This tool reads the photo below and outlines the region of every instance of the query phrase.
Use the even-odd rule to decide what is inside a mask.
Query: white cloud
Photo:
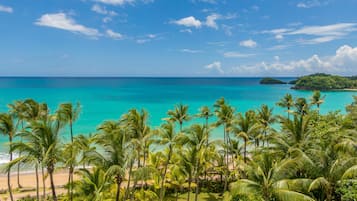
[[[201,50],[187,49],[181,49],[180,52],[189,53],[195,54],[196,53],[201,53],[202,51]]]
[[[357,31],[357,24],[355,23],[337,23],[339,24],[334,24],[322,26],[306,26],[296,30],[290,32],[286,32],[285,34],[290,35],[300,35],[298,34],[306,35],[325,36],[342,36],[346,35],[351,32]]]
[[[217,26],[216,20],[217,20],[221,18],[221,16],[217,14],[213,14],[208,16],[207,15],[205,25],[212,28],[217,29],[218,29],[218,24]]]
[[[239,52],[225,52],[223,55],[224,57],[229,58],[245,58],[250,57],[256,55],[254,54],[243,54]]]
[[[302,1],[297,4],[296,6],[299,8],[309,8],[323,6],[328,4],[330,2],[326,0],[305,0],[307,1]]]
[[[224,74],[224,72],[221,66],[221,62],[217,61],[214,62],[205,66],[206,69],[211,70],[215,70],[219,72],[220,74]]]
[[[333,36],[322,36],[324,37],[319,37],[307,40],[304,40],[300,41],[301,43],[306,44],[316,44],[329,42],[334,40],[338,38],[339,37]]]
[[[109,29],[105,31],[107,32],[106,33],[108,37],[118,40],[123,39],[123,35],[119,33],[113,31]]]
[[[209,3],[214,4],[218,2],[215,0],[197,0],[196,1],[200,2]],[[195,1],[195,0],[193,0],[194,3]]]
[[[285,37],[281,34],[277,34],[276,36],[275,34],[275,39],[279,40],[283,40],[284,38]]]
[[[221,26],[224,32],[227,36],[232,36],[233,35],[233,31],[232,33],[233,27],[231,26],[227,26],[229,25],[222,24],[222,26]]]
[[[353,47],[345,45],[337,49],[335,55],[323,57],[315,54],[309,58],[287,62],[280,62],[280,58],[278,59],[275,58],[275,62],[271,63],[263,62],[253,65],[243,65],[232,68],[232,73],[238,73],[245,76],[254,75],[294,75],[294,76],[314,73],[321,72],[327,73],[349,75],[353,75],[357,74],[357,69],[354,67],[357,66],[357,47]]]
[[[249,40],[241,41],[240,44],[239,42],[240,46],[251,48],[253,48],[257,46],[257,44],[254,40],[250,39]]]
[[[126,4],[131,4],[135,2],[135,0],[96,0],[94,1],[106,4],[115,5],[121,5],[119,6]]]
[[[13,8],[11,7],[6,6],[2,5],[0,5],[0,12],[14,13],[13,12]]]
[[[202,22],[194,17],[192,16],[188,16],[190,17],[186,17],[178,20],[172,21],[172,23],[183,26],[190,27],[200,28],[202,26]]]
[[[100,14],[105,15],[111,16],[115,16],[118,14],[114,11],[110,11],[105,8],[106,7],[101,6],[98,4],[94,4],[91,9],[93,11]]]
[[[261,33],[273,34],[277,40],[280,40],[284,38],[284,36],[289,36],[298,35],[314,37],[314,38],[307,39],[303,39],[298,41],[304,44],[315,44],[328,42],[342,38],[347,35],[353,32],[357,31],[357,23],[336,23],[338,24],[334,24],[319,26],[305,26],[298,28],[293,29],[289,28],[274,29],[272,30],[264,31]]]
[[[192,31],[191,29],[183,29],[181,30],[180,31],[180,32],[185,33],[190,33],[191,35]]]
[[[97,29],[89,28],[83,25],[79,24],[74,20],[68,16],[64,13],[54,13],[52,14],[44,14],[34,23],[39,26],[44,26],[65,30],[70,31],[75,33],[79,33],[85,35],[95,37],[100,35]]]

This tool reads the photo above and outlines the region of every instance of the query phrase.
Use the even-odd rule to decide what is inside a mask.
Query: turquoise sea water
[[[0,111],[3,112],[7,111],[7,104],[19,99],[32,98],[40,102],[47,102],[52,112],[56,110],[58,104],[65,102],[80,102],[82,106],[82,111],[79,119],[74,126],[74,132],[83,134],[94,133],[97,126],[105,120],[113,119],[117,119],[124,113],[132,108],[145,109],[150,113],[149,123],[154,127],[159,126],[162,122],[162,118],[166,117],[167,110],[172,109],[176,103],[181,103],[189,105],[189,110],[192,115],[198,112],[198,108],[204,105],[212,106],[218,98],[223,97],[240,112],[244,112],[249,109],[256,109],[262,104],[266,104],[273,107],[276,114],[283,114],[283,109],[276,107],[275,103],[287,93],[291,93],[293,96],[310,97],[312,92],[291,90],[289,85],[259,85],[260,78],[0,78]],[[325,113],[329,111],[340,110],[344,112],[345,105],[352,102],[352,95],[357,95],[357,92],[325,92],[326,98],[325,102],[321,107],[321,112]],[[0,135],[0,152],[4,152],[6,149],[5,143],[8,139]],[[220,132],[216,132],[214,137],[220,137]],[[282,80],[291,80],[294,78],[282,78]],[[62,136],[65,140],[67,136],[65,132]],[[0,153],[0,164],[1,162],[1,155],[5,155]]]

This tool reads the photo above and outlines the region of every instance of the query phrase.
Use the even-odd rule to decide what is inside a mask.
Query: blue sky
[[[319,72],[347,75],[357,74],[357,0],[351,0],[64,0],[48,0],[44,1],[26,0],[0,0],[0,76],[267,76],[294,76]]]

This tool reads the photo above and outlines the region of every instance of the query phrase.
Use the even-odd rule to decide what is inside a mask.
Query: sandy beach
[[[16,200],[20,198],[25,197],[29,195],[31,196],[35,196],[36,194],[35,187],[36,189],[36,180],[35,173],[33,172],[24,172],[19,174],[21,175],[20,179],[20,184],[24,187],[20,190],[17,189],[17,174],[15,173],[14,172],[11,176],[11,183],[14,193],[14,199]],[[68,172],[62,169],[55,172],[54,176],[54,180],[56,187],[56,192],[59,194],[65,193],[66,191],[67,190],[62,187],[67,183],[68,179]],[[0,192],[3,192],[7,190],[7,175],[5,174],[0,174]],[[4,194],[0,193],[0,201],[5,201],[8,197],[8,193]],[[50,194],[50,181],[47,177],[46,182],[47,193]],[[42,193],[42,178],[41,173],[39,176],[40,184],[39,184],[41,189],[40,194]],[[79,178],[75,175],[74,176],[74,180],[75,179]]]

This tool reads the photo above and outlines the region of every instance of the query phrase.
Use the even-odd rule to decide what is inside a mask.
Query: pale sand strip
[[[56,187],[56,192],[59,194],[66,193],[66,191],[63,187],[66,183],[67,185],[68,177],[68,171],[62,170],[60,170],[55,172],[54,176],[54,180]],[[24,173],[20,173],[20,184],[22,185],[23,189],[35,189],[36,187],[36,177],[34,172],[22,172]],[[30,192],[14,192],[14,196],[15,200],[28,195],[32,196],[36,196],[36,192],[34,191],[28,191]],[[3,190],[7,190],[7,176],[3,174],[0,174],[0,190],[3,191]],[[16,191],[17,185],[17,177],[15,172],[11,176],[11,182],[12,188]],[[49,177],[47,177],[46,182],[47,195],[51,193],[50,188],[50,184]],[[40,195],[42,195],[42,177],[40,171],[39,173],[39,181],[40,181],[39,185],[41,189],[40,191]],[[8,196],[7,194],[0,194],[0,201],[6,200]],[[78,179],[78,175],[74,175],[74,180]]]

